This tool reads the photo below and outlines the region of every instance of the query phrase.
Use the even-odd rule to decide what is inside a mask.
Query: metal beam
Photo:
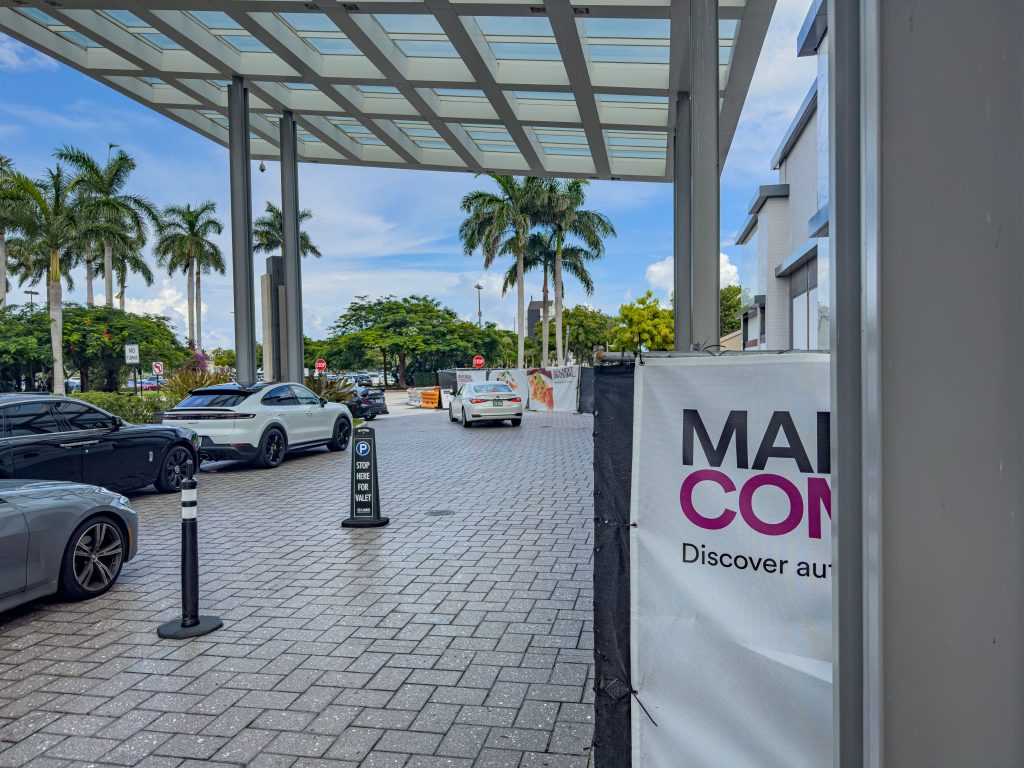
[[[236,374],[238,382],[244,386],[256,383],[254,280],[252,253],[252,217],[251,168],[249,144],[248,97],[243,78],[235,75],[229,88],[229,150],[232,238],[232,271],[236,360]]]
[[[280,123],[281,174],[283,235],[282,251],[284,266],[285,304],[284,308],[286,337],[284,367],[285,379],[302,383],[304,364],[300,235],[297,147],[296,126],[291,111],[284,111]]]
[[[692,309],[692,263],[693,259],[691,235],[693,214],[692,188],[690,95],[686,91],[678,94],[675,102],[674,131],[672,137],[673,178],[674,246],[673,300],[674,318],[674,351],[691,351]]]

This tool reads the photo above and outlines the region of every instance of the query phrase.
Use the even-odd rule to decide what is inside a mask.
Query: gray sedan
[[[116,581],[123,565],[137,554],[138,518],[125,497],[96,486],[65,482],[33,480],[0,480],[0,611],[58,592],[72,600],[94,597],[106,592]]]

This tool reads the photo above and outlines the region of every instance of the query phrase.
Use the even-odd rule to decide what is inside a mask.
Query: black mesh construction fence
[[[597,366],[593,370],[594,456],[594,565],[595,711],[594,768],[629,768],[631,760],[630,603],[630,516],[633,416],[634,365]]]

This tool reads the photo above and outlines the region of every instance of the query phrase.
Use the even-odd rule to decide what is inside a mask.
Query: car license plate
[[[500,407],[504,404],[502,400],[493,400],[492,402],[492,406],[495,407]]]

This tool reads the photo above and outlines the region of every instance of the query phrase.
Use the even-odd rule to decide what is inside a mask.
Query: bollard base
[[[382,517],[380,518],[367,519],[349,518],[342,521],[342,527],[360,528],[375,527],[381,527],[386,525],[390,522],[388,517]]]
[[[157,633],[160,638],[169,639],[187,639],[206,635],[222,627],[224,622],[217,616],[199,615],[199,624],[189,627],[183,627],[180,618],[170,621],[158,627]]]

